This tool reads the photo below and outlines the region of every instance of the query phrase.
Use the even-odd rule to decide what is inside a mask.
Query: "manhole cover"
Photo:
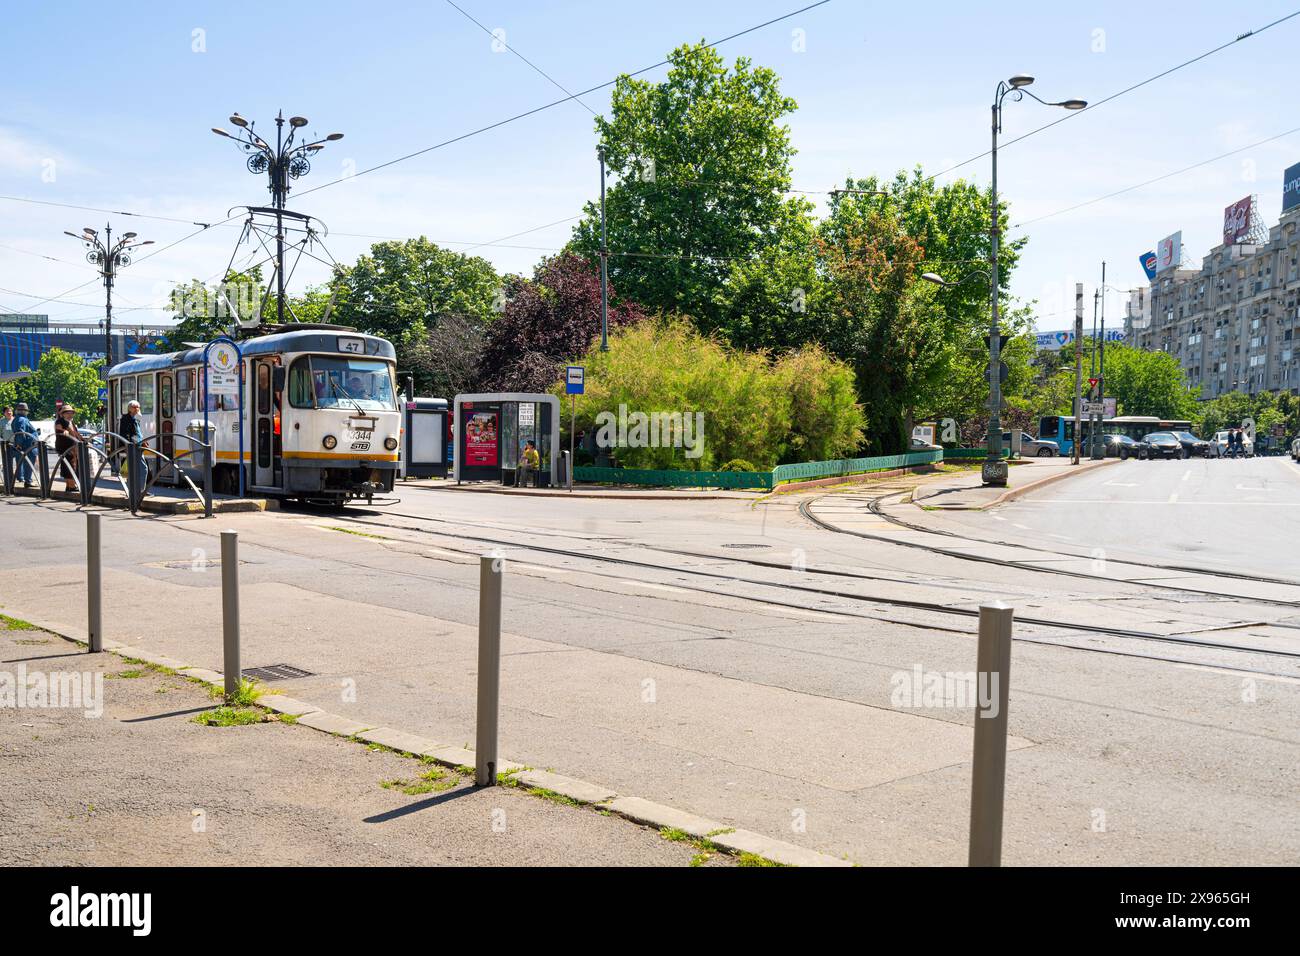
[[[279,681],[305,677],[314,676],[311,672],[288,664],[277,664],[245,669],[241,672],[245,678],[265,682]]]
[[[725,548],[740,549],[770,548],[772,545],[753,543],[726,543],[721,546]]]

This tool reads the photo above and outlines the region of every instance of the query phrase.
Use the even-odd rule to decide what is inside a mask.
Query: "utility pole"
[[[1093,390],[1093,402],[1102,402],[1104,397],[1104,321],[1105,261],[1102,265],[1102,282],[1094,297],[1093,357],[1097,360],[1099,351],[1098,340],[1097,312],[1099,307],[1101,319],[1100,330],[1101,336],[1100,357],[1097,369],[1094,373],[1097,383]],[[1090,459],[1099,460],[1104,458],[1104,440],[1101,433],[1103,416],[1095,411],[1090,414]]]
[[[1082,344],[1084,301],[1083,283],[1079,282],[1076,286],[1075,321],[1075,380],[1074,437],[1072,443],[1072,464],[1076,465],[1080,464],[1081,426],[1081,416],[1083,395],[1082,388]]]
[[[606,164],[605,149],[603,145],[598,148],[600,168],[600,199],[601,241],[600,249],[601,307],[601,351],[608,351],[608,256],[606,218]]]

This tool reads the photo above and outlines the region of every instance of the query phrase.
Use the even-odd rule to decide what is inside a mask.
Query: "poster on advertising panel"
[[[1300,205],[1300,162],[1284,170],[1284,177],[1282,207],[1282,211],[1286,212]]]
[[[1157,247],[1157,273],[1171,269],[1175,269],[1181,264],[1181,246],[1182,238],[1180,230],[1160,241]]]
[[[498,439],[497,412],[475,412],[466,423],[466,465],[496,466],[498,462]]]
[[[1242,242],[1251,234],[1251,215],[1253,207],[1253,197],[1248,196],[1233,203],[1225,208],[1224,213],[1222,237],[1223,245],[1234,245]]]

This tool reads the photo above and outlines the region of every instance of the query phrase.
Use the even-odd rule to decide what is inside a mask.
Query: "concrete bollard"
[[[1003,821],[1008,719],[1009,675],[1014,609],[1001,601],[979,607],[979,628],[976,682],[977,689],[987,688],[987,698],[976,710],[974,721],[974,747],[971,799],[969,867],[1000,867]]]
[[[238,541],[237,532],[229,530],[221,532],[221,561],[223,628],[223,655],[224,691],[228,698],[238,692],[242,675],[240,659],[240,612],[238,566]]]
[[[102,577],[101,516],[97,514],[87,514],[87,599],[88,617],[87,626],[89,653],[98,653],[102,651]]]
[[[480,588],[475,783],[479,786],[493,786],[496,782],[499,712],[500,658],[502,588],[504,559],[496,553],[480,556]]]

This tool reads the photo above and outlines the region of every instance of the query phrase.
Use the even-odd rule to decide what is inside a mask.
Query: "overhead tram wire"
[[[403,162],[548,110],[578,98],[611,87],[618,81],[617,77],[579,92],[498,121],[357,172],[317,186],[300,193],[300,197]],[[813,3],[711,42],[704,44],[705,48],[712,48],[824,5],[832,0],[818,0]],[[667,65],[671,60],[664,59],[649,66],[623,76],[635,77]]]
[[[577,103],[594,116],[598,114],[579,98],[580,94],[573,93],[497,35],[490,29],[451,0],[445,0],[445,2],[510,52],[566,95],[570,99]]]
[[[1236,44],[1257,36],[1300,15],[1300,9],[1274,20],[1257,29],[1247,31],[1226,42],[1090,104],[1082,110],[1071,111],[1052,121],[1002,143],[1000,149],[1008,147],[1078,116],[1095,110],[1101,106],[1214,55]],[[990,155],[991,151],[987,150],[977,155],[969,158],[927,177],[931,181]]]
[[[1272,142],[1290,135],[1300,133],[1300,126],[1264,139],[1173,171],[1086,201],[1014,224],[1009,228],[1016,229],[1077,210],[1154,184]]]

